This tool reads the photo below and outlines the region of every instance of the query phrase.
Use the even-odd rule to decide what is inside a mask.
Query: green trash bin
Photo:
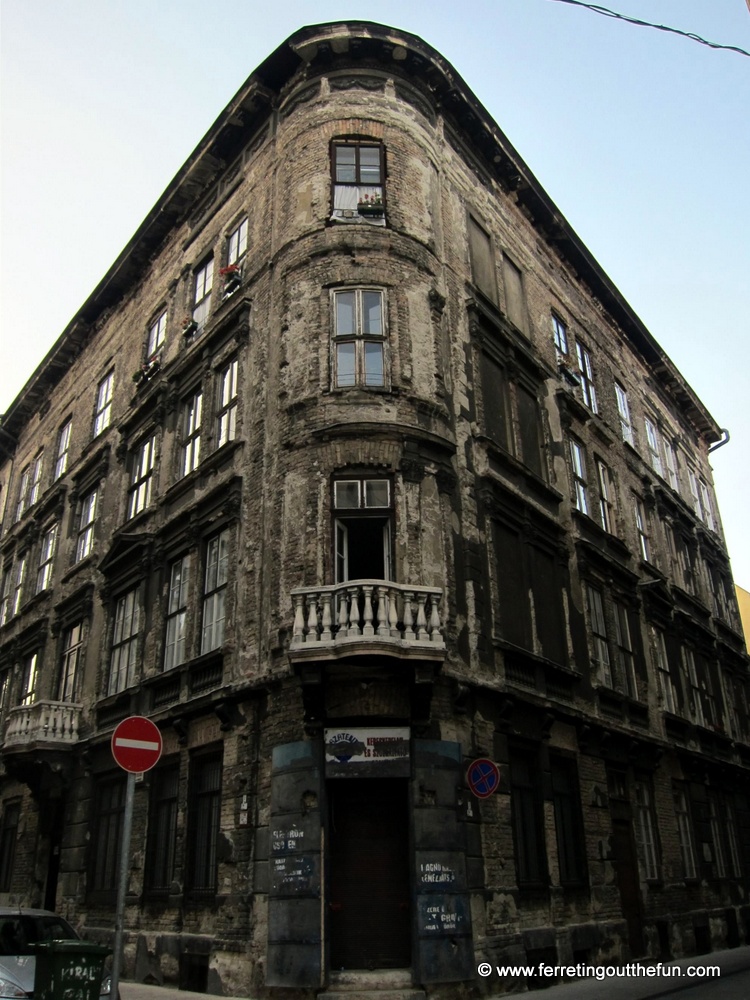
[[[35,945],[36,960],[34,984],[34,1000],[99,1000],[106,958],[112,953],[108,947],[80,940],[52,940]]]

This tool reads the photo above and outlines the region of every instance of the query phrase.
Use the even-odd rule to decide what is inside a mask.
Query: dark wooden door
[[[329,781],[329,889],[327,913],[331,969],[405,968],[411,965],[411,937],[407,781],[397,779],[342,779]]]
[[[642,922],[640,890],[638,868],[634,847],[630,820],[613,819],[612,831],[612,862],[616,872],[621,899],[622,912],[627,924],[631,957],[637,957],[643,955],[645,951]]]

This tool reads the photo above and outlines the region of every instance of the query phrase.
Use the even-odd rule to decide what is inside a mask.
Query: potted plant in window
[[[149,380],[160,370],[161,364],[161,357],[160,353],[155,353],[144,361],[140,367],[134,373],[132,377],[137,386],[144,384]]]
[[[365,194],[359,199],[357,207],[358,211],[361,216],[377,218],[383,216],[384,212],[384,207],[381,193],[376,193],[371,195]]]
[[[231,264],[219,269],[219,274],[223,281],[223,292],[226,297],[231,294],[240,286],[242,278],[242,270],[240,265],[236,264]]]
[[[198,326],[197,322],[190,316],[186,315],[184,318],[182,331],[183,335],[186,339],[189,338],[196,333]]]

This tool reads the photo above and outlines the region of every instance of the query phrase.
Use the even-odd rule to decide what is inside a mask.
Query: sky
[[[750,58],[659,30],[637,26],[558,0],[345,0],[210,3],[196,0],[0,0],[0,182],[0,412],[6,410],[218,115],[258,64],[301,25],[342,19],[375,20],[419,34],[453,65],[499,125],[567,219],[731,439],[712,456],[717,495],[736,582],[750,591],[750,544],[746,499],[750,485]],[[604,0],[614,11],[750,50],[750,11],[745,0]]]

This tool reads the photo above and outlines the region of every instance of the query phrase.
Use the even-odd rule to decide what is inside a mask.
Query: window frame
[[[239,266],[246,254],[248,249],[249,219],[246,215],[229,233],[226,238],[226,262],[228,267]]]
[[[190,898],[214,896],[218,888],[218,843],[221,830],[222,776],[223,759],[221,752],[195,754],[190,761],[187,824],[186,892]]]
[[[39,594],[46,590],[50,589],[51,580],[53,572],[56,552],[59,525],[56,521],[43,533],[40,545],[39,558],[36,581],[35,594]]]
[[[590,349],[576,337],[576,357],[578,364],[581,387],[581,394],[584,405],[594,414],[598,414],[598,404],[593,374],[592,356]]]
[[[553,336],[553,342],[557,359],[560,363],[567,361],[569,352],[568,325],[553,311],[551,317]]]
[[[181,454],[180,461],[181,477],[187,476],[199,466],[201,458],[201,442],[203,395],[202,387],[198,386],[188,397],[183,400],[182,417]]]
[[[598,678],[602,684],[610,690],[615,690],[605,612],[604,595],[603,590],[586,580],[587,605],[593,650],[591,663],[595,666]]]
[[[134,449],[131,456],[131,482],[128,490],[127,513],[127,521],[131,519],[149,507],[151,503],[156,456],[157,434],[153,433],[145,437]]]
[[[213,286],[214,268],[214,258],[211,256],[206,259],[194,270],[192,278],[192,299],[193,303],[191,313],[192,320],[196,325],[198,335],[202,332],[211,314],[211,302]]]
[[[640,553],[644,562],[651,562],[651,557],[650,534],[647,529],[648,525],[646,508],[642,499],[634,494],[634,513]]]
[[[654,472],[662,478],[665,478],[664,473],[664,466],[661,454],[661,433],[657,423],[648,416],[644,416],[644,425],[646,433],[646,441],[649,458],[649,463]]]
[[[105,696],[118,694],[132,686],[136,678],[141,613],[140,602],[140,586],[136,585],[118,596],[114,604],[114,609],[108,673]]]
[[[203,581],[201,627],[201,656],[220,649],[224,643],[227,618],[226,600],[228,595],[229,569],[229,543],[230,529],[226,526],[206,541]],[[222,545],[225,552],[222,556]]]
[[[575,759],[559,754],[550,754],[550,778],[555,826],[560,884],[564,886],[582,886],[586,884],[587,870],[585,844],[585,834],[582,816],[578,770]],[[567,782],[567,787],[561,787],[561,780],[556,780],[556,776]]]
[[[237,438],[237,418],[239,399],[239,357],[234,357],[219,370],[217,377],[217,405],[216,409],[217,449]]]
[[[67,628],[63,634],[61,651],[60,668],[57,689],[57,701],[68,704],[75,704],[80,676],[81,658],[83,654],[84,644],[83,621],[78,621]]]
[[[89,895],[95,898],[113,899],[117,890],[125,807],[126,787],[126,779],[117,775],[102,776],[96,783],[92,804],[95,832],[91,840],[92,848],[89,869]]]
[[[695,840],[689,798],[685,784],[681,782],[673,782],[673,797],[683,878],[687,880],[695,880],[698,876],[697,854],[695,847]]]
[[[72,418],[68,418],[59,428],[57,442],[56,458],[53,473],[53,482],[55,482],[63,476],[67,470],[69,459],[72,430]]]
[[[609,534],[617,535],[615,513],[616,509],[614,481],[612,470],[603,460],[595,457],[597,472],[597,477],[599,488],[599,509],[603,529]]]
[[[671,672],[664,631],[652,624],[649,627],[651,643],[652,660],[654,664],[658,688],[664,710],[674,715],[679,715],[679,703],[678,690]]]
[[[191,553],[186,553],[171,562],[166,604],[164,632],[165,637],[162,669],[166,671],[178,666],[187,661],[187,620],[190,585]],[[179,578],[175,580],[177,569]]]
[[[651,882],[659,881],[661,877],[661,855],[658,837],[658,827],[653,800],[653,790],[650,782],[643,779],[636,779],[634,783],[635,799],[635,806],[634,829],[638,858],[645,880]]]
[[[18,704],[23,707],[30,707],[37,703],[37,687],[39,679],[39,675],[40,665],[39,661],[40,657],[39,650],[34,650],[25,657],[23,661],[22,675],[20,696]]]
[[[586,466],[586,451],[583,443],[576,438],[571,436],[569,440],[569,450],[571,461],[573,496],[573,506],[581,513],[589,516],[587,471]]]
[[[146,348],[146,361],[149,362],[155,359],[161,352],[165,346],[167,326],[168,311],[165,307],[156,317],[149,326],[147,335]]]
[[[635,447],[634,431],[631,416],[627,391],[616,379],[614,383],[617,409],[620,422],[621,436],[623,441],[633,447]]]
[[[98,384],[93,425],[93,438],[96,438],[109,427],[111,420],[114,380],[114,368],[112,368]]]
[[[331,290],[331,317],[332,321],[331,348],[332,390],[344,390],[359,389],[368,391],[389,390],[389,376],[387,303],[386,288],[367,285],[340,286]],[[365,295],[377,296],[379,301],[379,333],[374,333],[364,328],[368,325],[367,312],[364,307]],[[353,296],[352,332],[340,332],[340,322],[339,303],[343,296]],[[380,359],[380,381],[371,381],[368,376],[368,346],[377,346]],[[341,348],[352,346],[352,368],[351,381],[342,381]]]
[[[79,522],[75,553],[75,564],[79,563],[90,555],[93,550],[95,524],[99,498],[99,487],[95,487],[86,494],[81,501],[79,517]]]
[[[330,150],[331,202],[331,220],[335,222],[365,222],[371,225],[385,226],[386,200],[385,184],[386,176],[386,166],[385,149],[381,140],[362,136],[332,138]],[[378,181],[370,184],[362,175],[362,153],[364,149],[378,150]],[[354,149],[354,179],[346,180],[340,178],[339,173],[338,151],[344,149]]]
[[[511,810],[511,818],[517,882],[519,889],[547,887],[548,875],[543,805],[541,794],[542,777],[536,752],[530,748],[513,747],[511,751],[509,762]]]
[[[144,888],[148,895],[168,895],[174,878],[177,859],[177,840],[179,809],[180,762],[171,760],[162,764],[152,772],[149,800],[148,823],[144,872]]]

